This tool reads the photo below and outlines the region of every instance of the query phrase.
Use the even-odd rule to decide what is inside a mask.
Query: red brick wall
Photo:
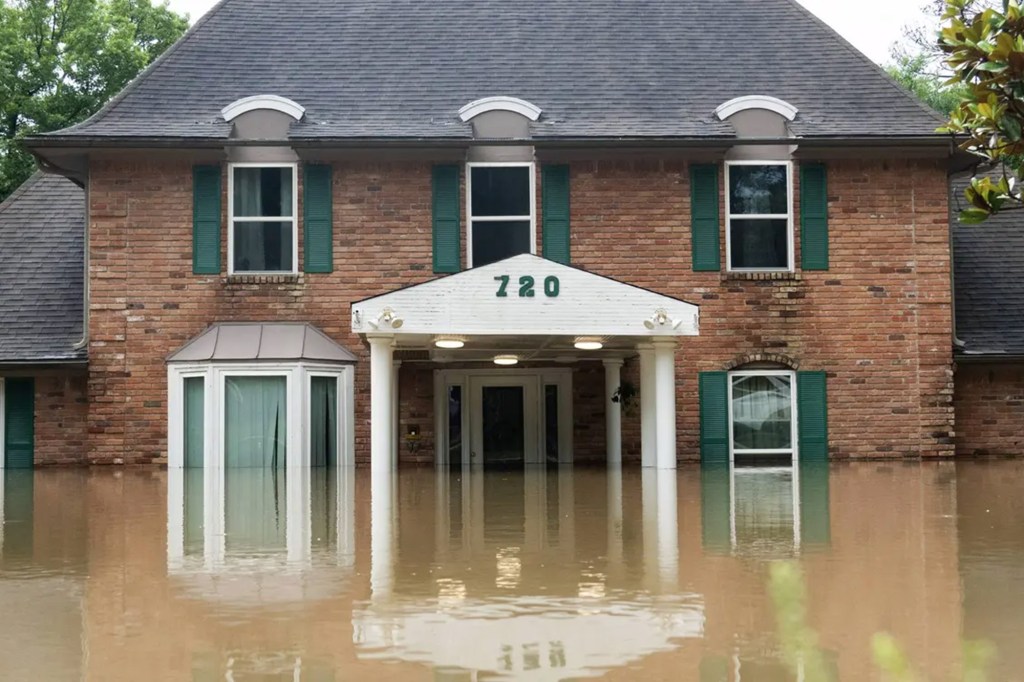
[[[956,437],[956,454],[961,455],[1021,455],[1024,451],[1024,366],[1011,364],[960,364],[956,369],[954,402],[957,416]]]
[[[36,466],[79,464],[87,461],[87,376],[83,370],[48,370],[33,374],[35,395],[34,435],[35,439],[34,457]],[[28,376],[22,372],[16,376]]]
[[[702,305],[701,337],[682,340],[678,357],[679,457],[698,458],[697,372],[724,368],[741,355],[763,352],[786,354],[803,368],[829,371],[830,442],[833,457],[952,455],[949,259],[945,170],[935,161],[834,161],[829,164],[831,271],[800,273],[786,281],[752,280],[691,271],[688,170],[683,162],[597,161],[572,163],[572,252],[575,265]],[[349,303],[431,278],[430,164],[418,162],[335,163],[335,273],[260,283],[232,283],[222,277],[191,274],[191,171],[188,162],[94,161],[90,171],[91,233],[90,460],[152,463],[166,458],[166,356],[213,322],[233,320],[299,320],[313,323],[364,358],[356,372],[356,460],[368,459],[369,377],[365,344],[350,332]],[[603,447],[603,407],[581,393],[593,393],[603,406],[603,369],[580,366],[575,375],[577,452],[582,458]],[[432,450],[433,420],[422,400],[433,391],[430,366],[402,365],[403,422],[423,425],[422,449],[403,458],[421,460]],[[639,458],[639,416],[631,415],[624,425],[626,457]],[[628,362],[623,376],[636,376],[635,362]]]

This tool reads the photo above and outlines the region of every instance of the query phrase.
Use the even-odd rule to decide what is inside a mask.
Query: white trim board
[[[532,121],[537,121],[542,113],[542,109],[527,101],[519,98],[508,96],[492,96],[474,100],[461,107],[458,113],[461,120],[467,122],[479,115],[493,111],[506,111],[521,115]]]

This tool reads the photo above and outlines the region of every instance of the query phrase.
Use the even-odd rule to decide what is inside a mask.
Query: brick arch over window
[[[737,369],[753,364],[769,363],[779,365],[792,370],[799,370],[800,362],[786,355],[778,353],[748,353],[736,357],[725,365],[724,369],[729,371]]]

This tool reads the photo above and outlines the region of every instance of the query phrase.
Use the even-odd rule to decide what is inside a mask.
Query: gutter
[[[954,354],[954,361],[965,364],[998,364],[1002,363],[1011,364],[1024,364],[1024,354],[1018,353],[980,353],[976,354]]]
[[[348,148],[383,147],[457,148],[479,146],[520,146],[527,144],[536,148],[581,147],[656,147],[660,148],[713,147],[730,144],[777,146],[781,145],[806,147],[915,146],[925,147],[950,146],[950,139],[947,135],[894,137],[886,136],[866,136],[843,138],[807,137],[738,138],[731,135],[692,137],[592,137],[489,139],[462,137],[440,138],[434,137],[383,138],[361,137],[295,137],[284,139],[256,139],[205,138],[184,136],[164,137],[132,137],[44,136],[26,138],[25,145],[31,150],[55,148],[92,148],[143,149],[164,148],[187,149],[220,149],[238,147],[267,147],[287,145],[296,148],[323,147],[327,146]]]

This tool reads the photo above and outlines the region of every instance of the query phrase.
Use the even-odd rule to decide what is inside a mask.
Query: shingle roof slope
[[[85,360],[87,351],[73,348],[83,338],[83,278],[85,203],[84,191],[72,182],[62,177],[37,173],[0,205],[0,312],[0,363],[38,363]]]
[[[958,223],[954,209],[953,226],[954,279],[957,337],[966,344],[961,351],[964,355],[1024,355],[1024,213],[1012,210],[998,214],[978,225],[963,225]],[[962,198],[966,180],[958,179],[953,184],[953,208],[964,203]]]
[[[931,136],[942,120],[794,0],[482,0],[223,0],[140,78],[95,117],[55,136],[226,138],[231,127],[220,118],[221,108],[240,98],[258,94],[282,95],[305,105],[308,115],[292,127],[292,138],[469,138],[471,128],[457,119],[457,110],[468,102],[488,95],[511,95],[539,105],[545,113],[532,129],[536,138],[733,136],[731,127],[714,118],[715,107],[737,96],[761,94],[783,98],[801,109],[792,131],[804,137]]]

